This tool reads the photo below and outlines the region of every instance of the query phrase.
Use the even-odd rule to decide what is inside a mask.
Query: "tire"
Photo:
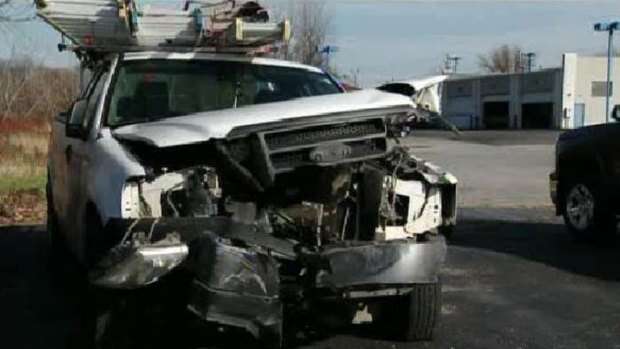
[[[602,190],[596,185],[594,180],[576,180],[570,182],[567,186],[563,194],[564,200],[563,215],[565,223],[569,231],[578,239],[592,239],[605,237],[608,238],[614,235],[616,231],[616,219],[614,213],[610,208]]]
[[[441,306],[441,282],[430,284],[426,284],[414,285],[410,294],[406,296],[393,299],[386,299],[386,303],[379,306],[379,313],[373,315],[373,321],[377,321],[376,326],[382,329],[394,331],[394,335],[399,339],[409,342],[431,340],[439,318]]]
[[[440,314],[441,304],[441,284],[439,283],[424,285],[415,285],[407,301],[408,304],[404,304],[403,307],[408,313],[403,316],[404,325],[406,326],[404,334],[404,339],[408,341],[425,340],[431,340]]]

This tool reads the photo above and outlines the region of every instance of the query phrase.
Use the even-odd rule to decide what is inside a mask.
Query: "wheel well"
[[[564,213],[565,201],[570,184],[576,181],[580,180],[582,181],[603,176],[602,175],[602,169],[598,158],[593,157],[586,159],[579,159],[575,158],[561,159],[559,163],[560,177],[559,175],[558,196],[558,213],[562,214]]]
[[[103,240],[103,223],[96,205],[92,202],[88,202],[86,205],[84,215],[84,224],[85,228],[83,234],[84,238],[86,263],[90,265],[100,257],[99,248],[96,248],[101,245]]]

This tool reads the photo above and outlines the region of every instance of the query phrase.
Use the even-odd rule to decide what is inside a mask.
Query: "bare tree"
[[[331,23],[331,18],[327,11],[325,0],[296,0],[291,8],[289,8],[287,17],[290,18],[292,25],[292,37],[290,42],[282,48],[279,54],[280,58],[295,60],[305,64],[320,66],[324,64],[325,57],[320,51],[325,46],[327,34]]]
[[[48,119],[60,112],[66,110],[77,92],[78,71],[70,69],[58,69],[48,68],[37,62],[30,57],[13,53],[7,60],[0,60],[0,121],[11,118],[16,119]]]
[[[480,68],[487,72],[494,73],[504,73],[519,72],[523,70],[522,62],[521,61],[522,49],[518,46],[510,46],[505,44],[505,45],[500,46],[493,49],[487,54],[478,56],[478,63]]]

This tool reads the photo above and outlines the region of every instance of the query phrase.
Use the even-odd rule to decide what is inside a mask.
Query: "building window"
[[[593,81],[592,84],[592,97],[606,97],[606,81]],[[613,82],[610,82],[610,96],[613,96]]]

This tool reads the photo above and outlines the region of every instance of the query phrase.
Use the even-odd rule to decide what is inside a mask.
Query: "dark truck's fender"
[[[561,215],[564,213],[566,191],[571,182],[577,179],[590,178],[596,178],[598,182],[607,183],[610,176],[606,174],[604,161],[598,147],[596,127],[585,128],[571,131],[565,133],[560,136],[556,145],[556,169],[550,176],[550,188],[552,199],[556,208],[556,214]]]

